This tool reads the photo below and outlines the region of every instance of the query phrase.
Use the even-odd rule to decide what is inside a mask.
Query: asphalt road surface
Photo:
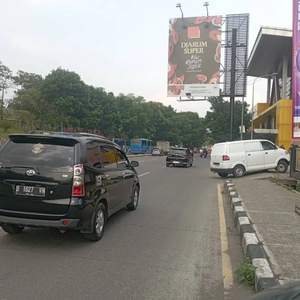
[[[165,157],[142,157],[137,159],[140,163],[139,171],[141,182],[141,194],[139,208],[132,213],[124,209],[109,219],[104,237],[100,242],[95,243],[87,242],[79,232],[69,232],[62,234],[56,230],[38,229],[26,229],[19,235],[8,235],[0,229],[0,300],[77,299],[125,300],[129,299],[148,300],[173,299],[193,299],[246,299],[253,292],[248,288],[240,287],[233,274],[238,261],[243,257],[238,237],[229,213],[225,198],[221,200],[216,187],[223,181],[209,171],[209,160],[195,156],[194,166],[190,168],[165,168]],[[229,249],[221,248],[220,232],[222,228],[226,231]],[[233,281],[229,290],[224,289],[226,277],[230,284],[231,276]],[[224,224],[219,220],[222,209],[225,214]]]

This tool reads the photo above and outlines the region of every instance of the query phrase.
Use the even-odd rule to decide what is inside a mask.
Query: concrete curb
[[[255,227],[251,221],[235,186],[230,179],[229,180],[224,181],[224,191],[226,191],[228,196],[228,201],[230,205],[234,220],[238,230],[239,235],[241,240],[243,252],[245,256],[249,258],[253,266],[256,268],[255,273],[255,291],[258,292],[269,288],[273,286],[279,285],[279,283],[276,279],[272,270],[266,250],[257,233]]]

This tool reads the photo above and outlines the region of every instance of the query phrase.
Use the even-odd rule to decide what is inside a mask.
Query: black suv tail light
[[[73,185],[72,196],[84,196],[85,192],[84,185],[84,178],[83,165],[75,165],[74,168]]]

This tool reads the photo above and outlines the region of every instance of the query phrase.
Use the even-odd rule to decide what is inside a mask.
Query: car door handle
[[[265,152],[265,154],[268,154],[268,152]]]
[[[251,154],[248,154],[248,156],[251,156]]]

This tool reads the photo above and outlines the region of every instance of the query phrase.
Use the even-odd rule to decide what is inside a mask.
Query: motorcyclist
[[[203,148],[201,148],[199,149],[200,155],[201,158],[203,156],[203,152],[204,152]]]
[[[203,154],[204,158],[206,158],[208,153],[207,149],[205,148],[204,147]]]

